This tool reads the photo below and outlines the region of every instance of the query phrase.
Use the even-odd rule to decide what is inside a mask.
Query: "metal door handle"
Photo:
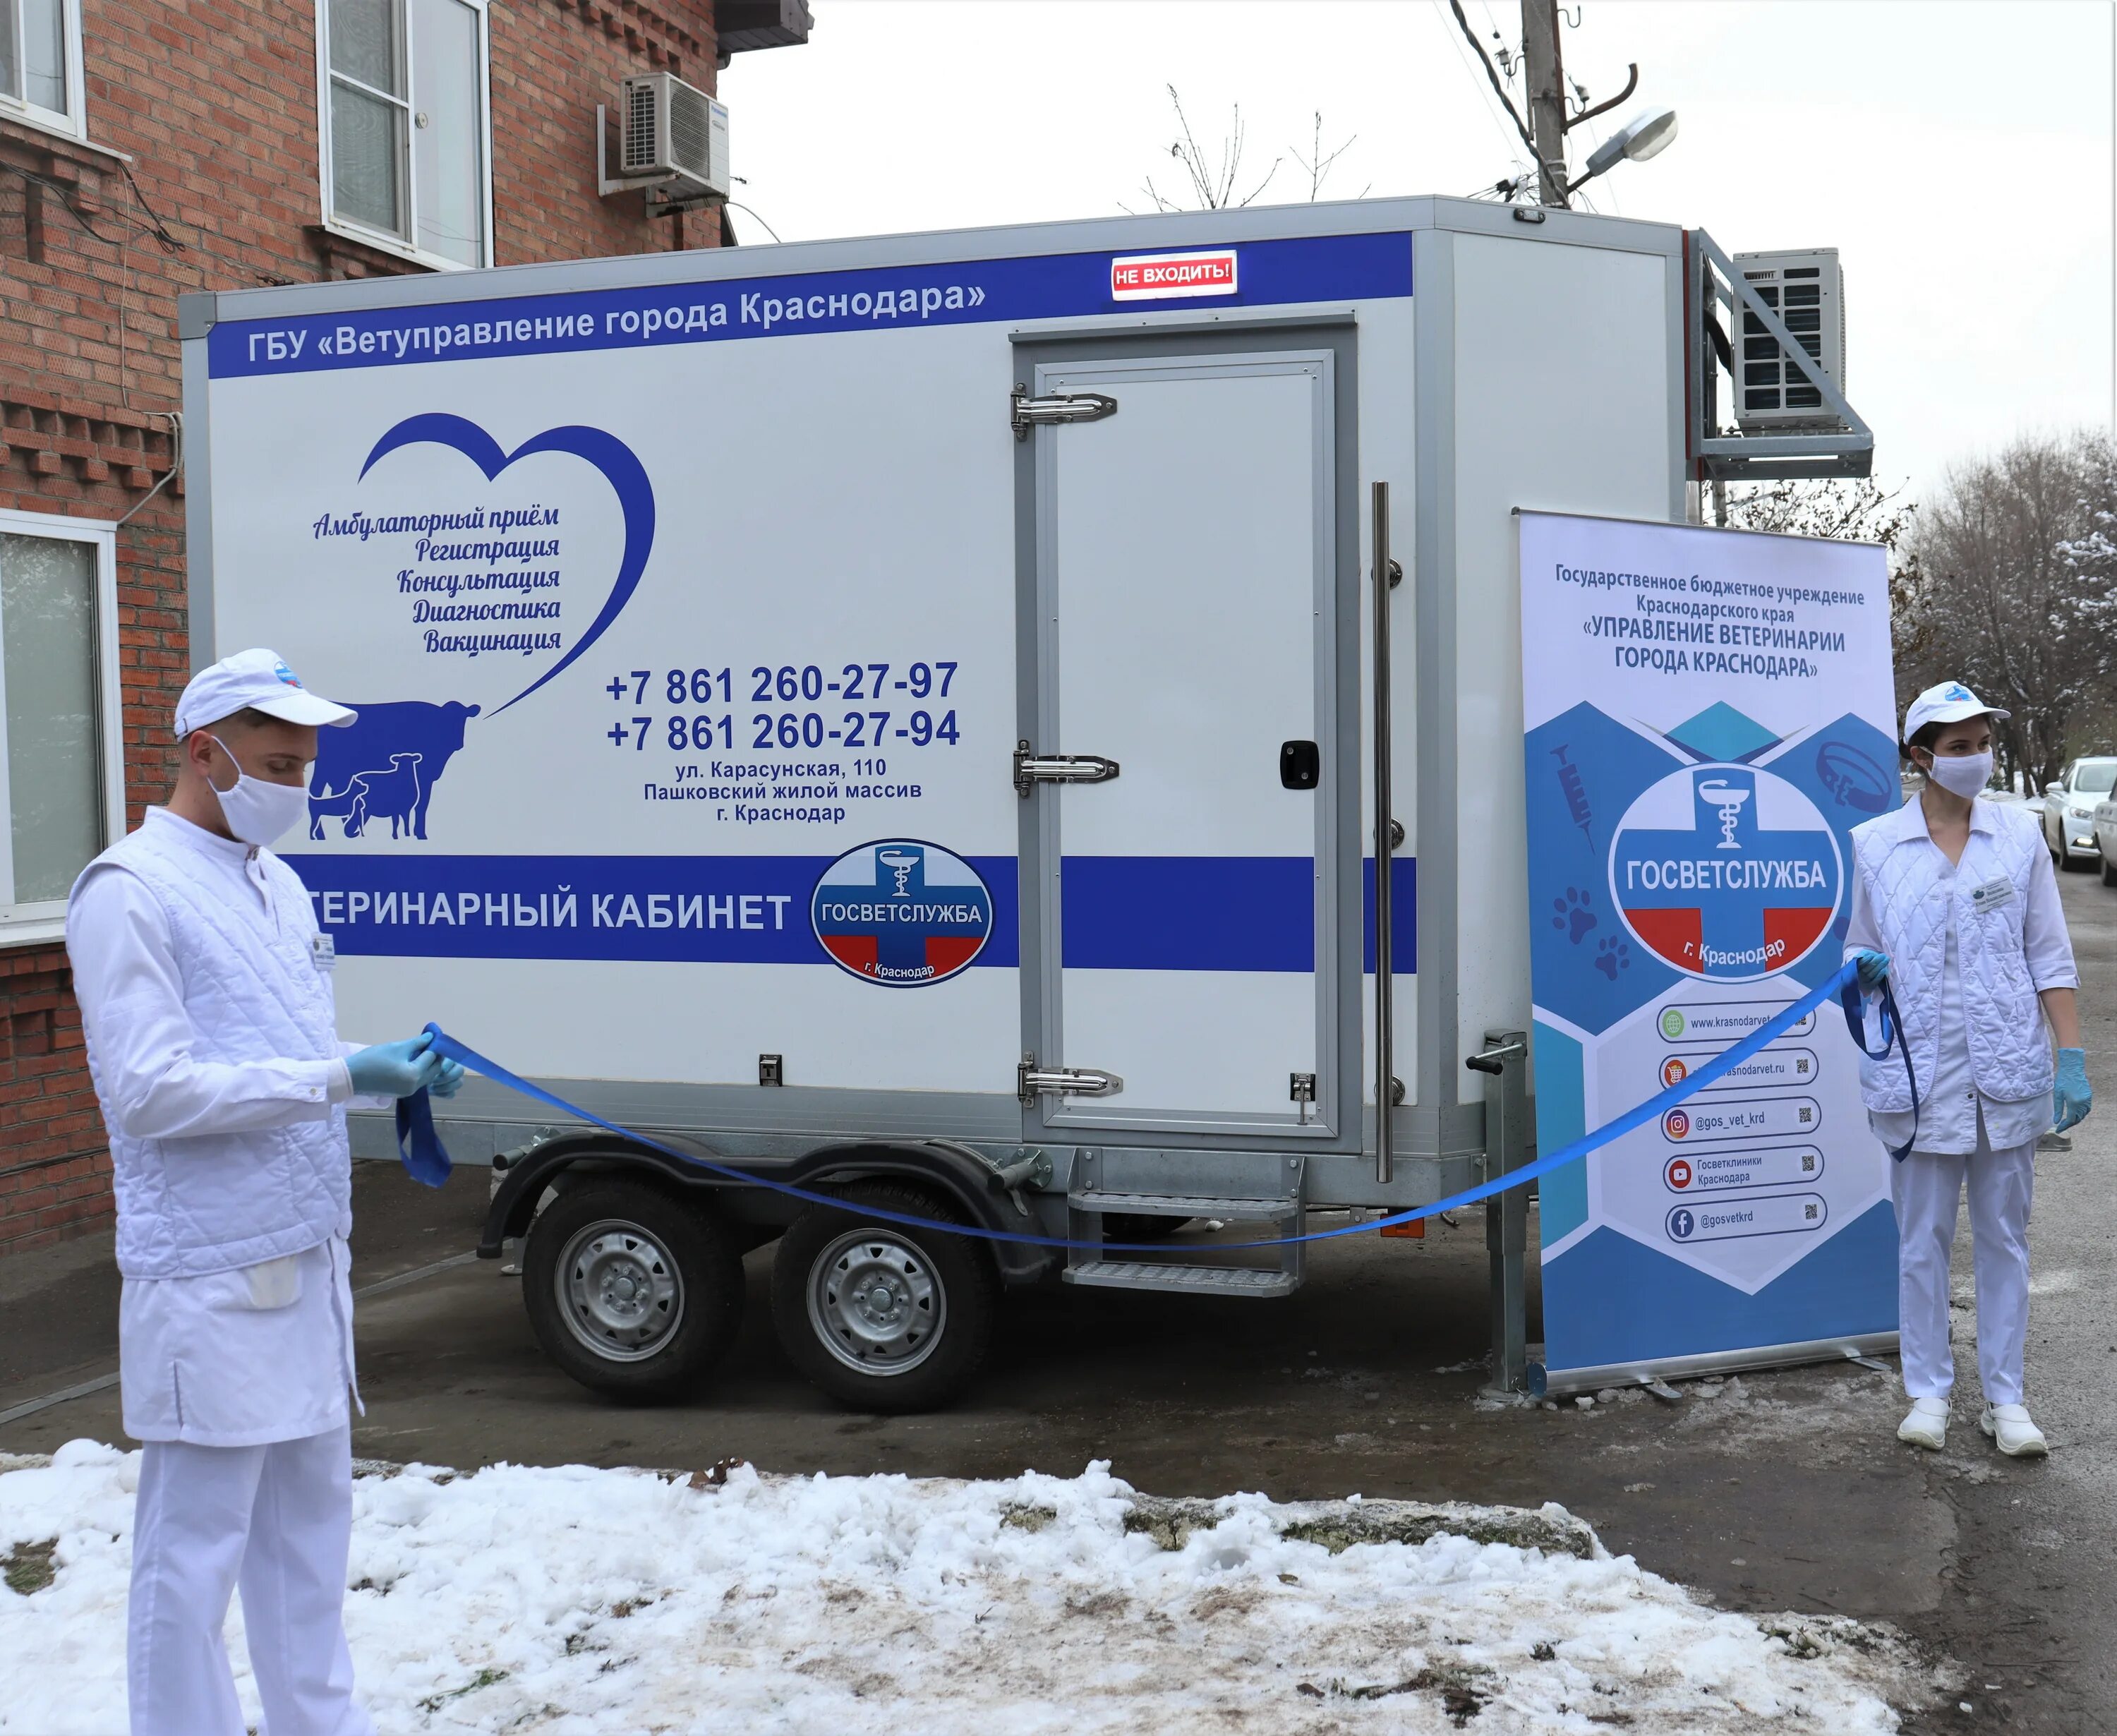
[[[1026,441],[1033,427],[1096,421],[1114,414],[1118,409],[1117,400],[1108,395],[1091,392],[1065,393],[1031,397],[1022,385],[1017,384],[1010,397],[1010,424],[1018,441]]]
[[[1020,741],[1013,755],[1013,782],[1019,795],[1026,798],[1035,783],[1089,783],[1109,781],[1119,776],[1119,763],[1102,756],[1086,755],[1032,755],[1027,740]]]
[[[1375,937],[1375,1050],[1376,1180],[1385,1184],[1393,1180],[1393,1106],[1398,1100],[1394,1069],[1393,939],[1393,850],[1402,843],[1403,833],[1391,815],[1392,787],[1391,739],[1391,589],[1401,580],[1401,566],[1389,556],[1388,485],[1378,480],[1372,484],[1372,536],[1373,562],[1372,642],[1372,803],[1375,817],[1374,930]]]
[[[1040,1094],[1107,1097],[1120,1093],[1124,1087],[1122,1077],[1102,1069],[1059,1068],[1038,1069],[1033,1057],[1026,1057],[1017,1069],[1017,1098],[1026,1106],[1031,1106]]]

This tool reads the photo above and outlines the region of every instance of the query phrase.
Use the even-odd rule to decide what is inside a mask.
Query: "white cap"
[[[357,713],[309,692],[288,664],[272,650],[259,648],[233,653],[195,674],[182,693],[174,715],[175,735],[180,741],[196,729],[213,725],[247,708],[297,725],[322,727],[351,724]]]
[[[1983,715],[2001,721],[2011,716],[2008,710],[1987,705],[1962,683],[1949,681],[1928,688],[1913,699],[1905,715],[1903,739],[1907,744],[1920,729],[1931,723],[1948,723]]]

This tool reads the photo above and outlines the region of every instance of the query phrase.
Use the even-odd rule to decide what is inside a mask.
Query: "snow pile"
[[[737,1466],[717,1487],[705,1475],[500,1466],[465,1476],[415,1465],[358,1479],[347,1618],[363,1697],[384,1731],[833,1733],[892,1723],[934,1733],[1432,1731],[1705,1731],[1772,1727],[1838,1735],[1898,1729],[1889,1704],[1923,1701],[1928,1684],[1895,1640],[1846,1621],[1746,1618],[1700,1607],[1679,1587],[1606,1554],[1570,1515],[1372,1503],[1282,1507],[1253,1495],[1172,1503],[1138,1497],[1098,1464],[1072,1480],[1031,1475],[1007,1482],[764,1477]],[[0,1675],[0,1729],[51,1736],[124,1728],[123,1624],[136,1456],[77,1441],[44,1464],[0,1466],[0,1656],[37,1664]],[[256,1708],[239,1637],[239,1604],[229,1634],[246,1707]]]

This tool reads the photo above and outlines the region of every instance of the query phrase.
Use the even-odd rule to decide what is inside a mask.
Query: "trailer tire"
[[[530,1226],[522,1254],[524,1304],[533,1328],[547,1354],[575,1382],[609,1397],[641,1403],[687,1397],[734,1342],[742,1312],[744,1286],[741,1253],[724,1221],[707,1206],[643,1182],[608,1178],[563,1189]]]
[[[779,1240],[772,1277],[773,1317],[782,1346],[798,1371],[837,1402],[860,1411],[902,1414],[937,1409],[958,1396],[975,1376],[989,1351],[996,1326],[999,1286],[990,1254],[971,1240],[861,1217],[858,1211],[811,1206],[797,1216]],[[963,1221],[960,1209],[923,1189],[884,1182],[846,1187],[841,1195],[849,1204],[946,1221]]]

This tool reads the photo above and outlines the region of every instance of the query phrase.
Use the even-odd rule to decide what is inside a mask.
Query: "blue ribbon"
[[[1906,1159],[1915,1144],[1920,1110],[1920,1101],[1915,1073],[1889,977],[1884,975],[1879,986],[1882,1023],[1880,1050],[1871,1050],[1866,1045],[1864,1027],[1864,997],[1857,982],[1856,969],[1855,980],[1843,986],[1841,999],[1849,1032],[1855,1044],[1870,1059],[1885,1059],[1893,1045],[1903,1055],[1911,1098],[1913,1120],[1911,1134],[1901,1146],[1884,1146],[1893,1160],[1901,1162]]]
[[[400,1158],[411,1177],[430,1188],[440,1189],[448,1180],[454,1166],[439,1138],[433,1118],[428,1090],[422,1088],[409,1097],[398,1099],[395,1105],[395,1129]]]
[[[1216,1245],[1216,1251],[1271,1249],[1365,1233],[1468,1207],[1542,1177],[1656,1120],[1745,1063],[1833,996],[1846,995],[1856,983],[1856,965],[1851,963],[1681,1082],[1574,1142],[1525,1166],[1432,1203],[1369,1221],[1294,1236]],[[938,1221],[868,1206],[851,1207],[844,1199],[695,1157],[605,1119],[514,1074],[430,1023],[431,1050],[550,1108],[734,1183],[765,1189],[809,1203],[859,1212],[865,1218],[979,1240],[1068,1249],[1166,1253],[1167,1243],[1086,1242]],[[440,1145],[423,1092],[398,1106],[399,1153],[410,1171],[421,1180],[447,1174],[450,1161]],[[1891,1001],[1881,1055],[1903,1041]],[[1856,994],[1844,1003],[1863,1052]]]

